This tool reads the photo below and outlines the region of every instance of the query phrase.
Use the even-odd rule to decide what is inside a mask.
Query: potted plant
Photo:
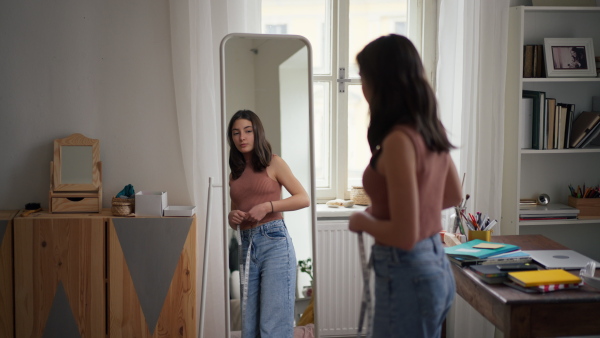
[[[311,279],[310,286],[304,286],[302,292],[305,297],[311,297],[312,293],[313,276],[312,273],[312,262],[311,258],[307,258],[306,260],[300,260],[298,261],[298,265],[300,269],[300,271],[305,273],[309,275],[310,279]]]

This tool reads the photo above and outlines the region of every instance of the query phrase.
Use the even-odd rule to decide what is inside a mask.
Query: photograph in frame
[[[597,77],[593,43],[593,39],[589,38],[544,38],[544,48],[546,71],[547,77]]]

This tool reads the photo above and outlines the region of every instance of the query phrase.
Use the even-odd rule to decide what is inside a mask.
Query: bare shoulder
[[[393,130],[386,136],[382,143],[383,149],[388,149],[392,150],[388,153],[396,153],[396,151],[400,151],[410,149],[414,149],[414,147],[411,138],[404,131],[400,130]],[[382,153],[384,154],[387,152],[385,151]]]
[[[269,165],[266,169],[269,176],[273,179],[279,181],[279,178],[286,173],[289,169],[288,165],[286,163],[281,157],[277,155],[273,155],[271,161]]]
[[[271,160],[270,165],[271,166],[276,170],[288,168],[288,166],[286,162],[279,156],[274,154]]]

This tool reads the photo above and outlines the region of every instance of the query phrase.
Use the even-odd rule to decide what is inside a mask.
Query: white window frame
[[[317,188],[317,202],[324,202],[337,198],[350,199],[350,192],[347,188],[348,174],[348,148],[347,144],[348,134],[347,126],[348,122],[347,90],[343,93],[338,93],[338,76],[341,68],[348,68],[349,63],[348,56],[349,27],[349,2],[345,0],[331,0],[329,9],[331,23],[330,36],[332,61],[330,74],[313,74],[313,82],[328,82],[330,91],[330,129],[330,152],[329,178],[330,186],[326,188]],[[422,56],[424,65],[433,88],[435,88],[435,71],[437,60],[437,36],[438,0],[408,0],[409,21],[407,34]],[[360,85],[360,78],[350,78],[346,85]]]

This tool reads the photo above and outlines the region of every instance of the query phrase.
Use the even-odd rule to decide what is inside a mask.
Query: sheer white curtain
[[[204,243],[205,215],[207,205],[208,177],[214,177],[214,184],[221,185],[221,134],[219,50],[221,39],[229,33],[236,32],[257,33],[260,29],[260,0],[170,0],[170,16],[173,77],[182,156],[190,199],[197,207],[197,266],[198,270],[197,281],[196,309],[200,310],[200,297]],[[211,204],[210,245],[208,273],[206,309],[203,332],[205,337],[225,337],[225,292],[222,225],[222,189],[218,188],[213,191]]]
[[[504,91],[506,72],[506,53],[508,26],[508,12],[509,2],[505,0],[483,0],[479,1],[441,0],[440,5],[438,41],[437,91],[442,121],[448,130],[452,141],[459,148],[452,154],[461,176],[465,173],[464,193],[471,196],[467,205],[469,212],[480,211],[487,214],[492,218],[500,219],[502,182],[504,118]],[[447,319],[448,327],[448,337],[469,337],[478,338],[494,336],[494,326],[472,309],[462,298],[458,297]],[[494,235],[500,234],[501,224],[494,229]]]

